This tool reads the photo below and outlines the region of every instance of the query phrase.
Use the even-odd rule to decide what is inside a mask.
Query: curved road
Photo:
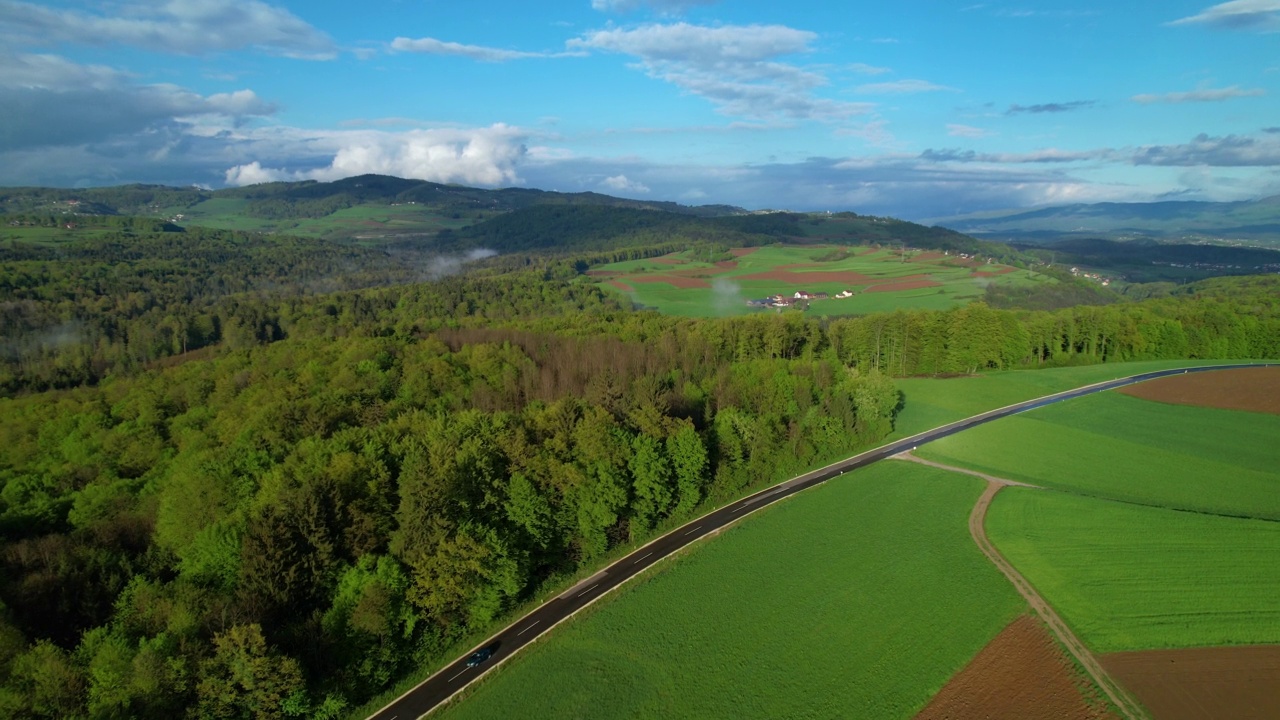
[[[650,542],[533,610],[473,649],[489,648],[492,654],[478,667],[467,667],[469,652],[443,668],[371,716],[369,720],[414,720],[429,712],[548,630],[660,560],[695,541],[714,533],[753,512],[779,500],[853,470],[990,421],[1050,404],[1165,376],[1218,370],[1276,366],[1276,363],[1248,363],[1155,371],[1095,384],[1011,405],[967,418],[885,445],[770,487],[704,515]]]

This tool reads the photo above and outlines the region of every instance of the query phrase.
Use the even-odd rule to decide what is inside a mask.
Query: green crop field
[[[792,295],[798,290],[829,293],[830,299],[812,301],[808,312],[817,315],[854,315],[898,309],[947,309],[979,298],[990,282],[1025,285],[1057,282],[1038,273],[996,265],[987,265],[937,253],[909,252],[905,263],[898,249],[842,248],[827,246],[767,246],[719,265],[689,260],[689,252],[599,266],[590,272],[601,286],[623,294],[636,303],[669,314],[685,316],[722,316],[771,311],[746,307],[747,300],[765,298],[777,294]],[[847,257],[827,260],[843,249],[852,253]],[[834,298],[843,290],[854,294],[849,298]]]
[[[919,448],[920,457],[1030,483],[1109,499],[1234,516],[1280,519],[1280,465],[1276,461],[1276,439],[1280,437],[1280,416],[1158,403],[1111,392],[1085,397],[989,423]]]
[[[967,532],[967,516],[983,485],[976,479],[905,463],[883,463],[846,476],[767,509],[622,588],[526,649],[441,712],[440,718],[543,718],[724,717],[749,718],[912,717],[946,681],[1025,607],[1014,589],[978,551]]]
[[[1280,571],[1280,524],[1268,521],[1218,517],[1081,497],[1059,492],[1007,488],[997,496],[987,514],[988,534],[1001,551],[1037,588],[1093,649],[1100,652],[1218,645],[1280,643]]]
[[[895,383],[904,394],[905,404],[895,421],[895,431],[891,439],[904,437],[987,411],[1019,402],[1100,382],[1152,371],[1197,365],[1227,364],[1234,361],[1200,361],[1172,360],[1090,365],[1086,366],[992,372],[979,375],[949,378],[895,378]]]

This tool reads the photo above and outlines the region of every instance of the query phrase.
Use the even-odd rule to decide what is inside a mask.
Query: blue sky
[[[141,182],[220,187],[273,180],[332,179],[369,172],[488,187],[512,185],[666,200],[802,210],[848,210],[921,219],[975,211],[1077,202],[1177,199],[1234,200],[1280,194],[1280,0],[1117,2],[757,2],[745,0],[478,0],[468,3],[416,0],[282,2],[277,0],[66,0],[36,3],[0,1],[0,185],[82,186]]]

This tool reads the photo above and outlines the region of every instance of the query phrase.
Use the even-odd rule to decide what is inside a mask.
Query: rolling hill
[[[1120,240],[1143,237],[1169,241],[1280,245],[1280,195],[1257,200],[1234,202],[1171,201],[1148,203],[1112,203],[1080,204],[946,217],[930,221],[962,232],[996,239],[1046,243],[1069,237],[1101,237]]]

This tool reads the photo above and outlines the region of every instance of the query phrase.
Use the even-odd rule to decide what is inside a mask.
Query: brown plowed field
[[[970,274],[974,277],[995,277],[1014,272],[1015,268],[1011,267],[1003,267],[994,271],[975,271]]]
[[[1280,367],[1254,368],[1176,375],[1126,386],[1119,391],[1134,397],[1166,403],[1280,414]]]
[[[667,257],[656,257],[651,260],[656,263],[668,265],[680,265],[685,263],[686,261],[679,258]]]
[[[896,282],[873,285],[867,288],[864,292],[892,292],[913,290],[934,287],[941,287],[940,283],[929,280],[917,280],[919,281],[901,282]]]
[[[1155,720],[1274,720],[1280,717],[1280,646],[1242,646],[1115,653],[1102,657],[1103,665],[1146,705]]]
[[[750,248],[740,248],[730,249],[729,253],[736,258],[740,258],[753,253],[760,249],[757,247],[752,247]]]
[[[721,261],[714,263],[715,266],[723,269],[728,270],[735,269],[739,263],[735,260],[729,261]]]
[[[944,253],[931,251],[917,254],[910,258],[910,262],[924,262],[940,260],[947,257]]]
[[[607,270],[588,270],[585,274],[590,277],[611,277],[619,274],[619,272]]]
[[[662,275],[643,275],[629,276],[625,278],[628,282],[635,283],[665,283],[681,289],[699,289],[710,288],[711,284],[702,279],[682,277],[668,274]]]
[[[1116,719],[1096,697],[1091,704],[1081,693],[1081,688],[1090,686],[1039,622],[1030,616],[1023,615],[1010,624],[963,669],[953,677],[917,716],[916,720],[959,720],[973,718],[1020,720],[1081,720]]]
[[[607,284],[625,292],[633,292],[635,288],[630,285],[622,282],[616,281],[608,281]]]

